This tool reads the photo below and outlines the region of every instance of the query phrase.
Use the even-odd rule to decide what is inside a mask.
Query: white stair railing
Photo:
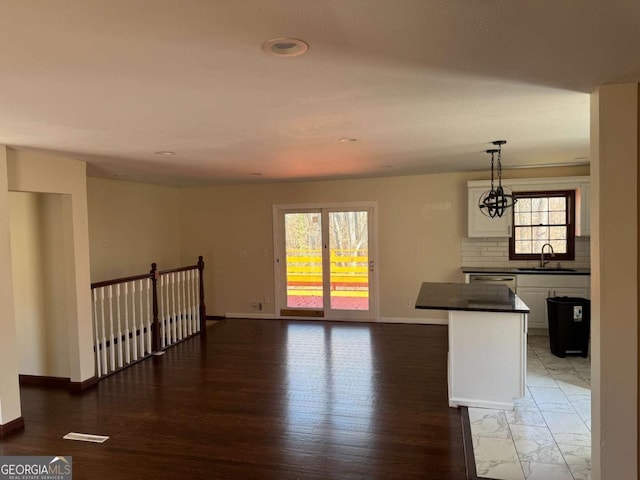
[[[194,335],[205,331],[202,328],[205,316],[204,296],[202,291],[204,262],[200,256],[198,264],[164,271],[158,271],[154,262],[150,273],[92,284],[92,307],[96,375],[99,379],[124,368],[138,361]]]
[[[151,329],[144,325],[150,325],[151,314],[149,308],[145,308],[151,295],[152,284],[149,274],[92,284],[94,335],[95,335],[94,346],[96,362],[96,372],[98,379],[138,361],[151,353],[150,348],[145,348],[145,344],[151,345]]]
[[[158,288],[160,311],[160,342],[161,348],[165,348],[201,332],[201,307],[198,294],[199,288],[200,264],[191,266],[159,272],[159,290]]]

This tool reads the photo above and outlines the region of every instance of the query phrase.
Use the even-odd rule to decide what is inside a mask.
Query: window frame
[[[559,261],[570,261],[575,260],[575,247],[576,199],[575,190],[545,190],[543,191],[529,191],[513,192],[514,197],[518,199],[523,197],[528,198],[543,198],[563,196],[567,198],[567,253],[555,253],[553,259]],[[515,252],[516,223],[515,222],[515,209],[512,208],[511,217],[511,236],[509,240],[509,260],[540,260],[541,253],[519,254]]]

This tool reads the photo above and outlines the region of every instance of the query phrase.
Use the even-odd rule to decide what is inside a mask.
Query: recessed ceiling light
[[[262,50],[276,56],[292,57],[302,55],[309,49],[309,45],[302,40],[288,37],[278,37],[265,41],[262,45]]]
[[[156,151],[155,153],[156,155],[167,156],[172,156],[176,155],[176,153],[172,151],[164,150],[162,151]]]
[[[356,142],[359,140],[356,138],[343,137],[342,139],[341,137],[339,141],[343,143],[349,143]]]

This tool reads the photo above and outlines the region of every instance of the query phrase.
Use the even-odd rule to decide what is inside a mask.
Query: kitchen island
[[[449,312],[449,346],[448,371],[449,403],[450,407],[466,406],[503,409],[513,409],[515,399],[525,397],[526,373],[526,341],[528,308],[511,289],[503,285],[488,285],[424,282],[421,287],[415,307],[419,309],[445,310]]]

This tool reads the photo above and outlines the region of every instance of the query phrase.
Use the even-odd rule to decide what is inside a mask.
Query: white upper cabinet
[[[489,189],[484,186],[481,187],[468,187],[468,237],[507,237],[511,235],[512,213],[510,209],[501,217],[492,218],[484,215],[480,210],[478,205],[481,195]]]
[[[576,233],[577,236],[590,236],[590,183],[583,183],[576,192],[576,214],[577,218]]]
[[[583,236],[590,236],[589,208],[590,179],[587,175],[579,177],[558,177],[503,180],[503,185],[510,188],[515,192],[551,191],[556,190],[576,190],[576,235]],[[478,207],[480,196],[490,188],[490,181],[467,181],[468,195],[468,237],[501,237],[506,238],[511,236],[513,214],[512,209],[508,209],[502,217],[491,218],[484,215]]]

